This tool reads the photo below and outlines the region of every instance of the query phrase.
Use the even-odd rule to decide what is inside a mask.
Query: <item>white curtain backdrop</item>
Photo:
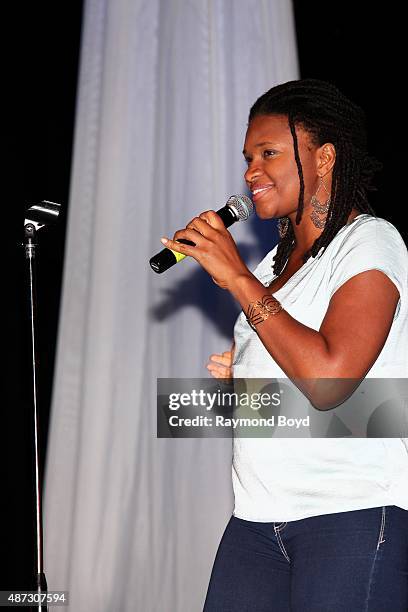
[[[227,293],[216,287],[195,262],[187,259],[160,277],[148,267],[148,258],[162,248],[159,237],[172,234],[200,211],[223,206],[231,194],[244,192],[242,149],[249,108],[258,96],[273,85],[298,77],[293,13],[290,0],[86,0],[83,33],[72,181],[60,327],[45,489],[45,569],[50,589],[70,590],[70,612],[200,612],[218,543],[232,511],[231,472],[231,439],[156,439],[156,377],[207,377],[205,366],[210,353],[229,349],[237,307]],[[247,262],[252,266],[274,243],[274,225],[250,220],[231,229]]]

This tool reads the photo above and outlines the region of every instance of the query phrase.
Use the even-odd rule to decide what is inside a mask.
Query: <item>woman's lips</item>
[[[270,186],[265,187],[260,190],[259,191],[255,190],[257,192],[252,194],[252,200],[255,201],[259,200],[261,198],[268,192],[273,188],[273,185],[268,185]]]

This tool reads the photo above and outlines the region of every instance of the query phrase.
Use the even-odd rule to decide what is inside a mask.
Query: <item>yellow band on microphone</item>
[[[175,251],[171,249],[169,249],[174,255],[176,259],[177,263],[186,257],[186,255]]]

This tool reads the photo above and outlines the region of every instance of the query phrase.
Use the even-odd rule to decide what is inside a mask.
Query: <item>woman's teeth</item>
[[[264,187],[255,189],[252,193],[253,198],[259,197],[265,192],[269,190],[273,187],[273,185],[269,185]]]

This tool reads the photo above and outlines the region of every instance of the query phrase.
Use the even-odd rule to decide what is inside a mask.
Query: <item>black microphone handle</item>
[[[225,206],[215,212],[221,217],[221,218],[226,228],[230,227],[231,225],[237,221],[238,221],[238,218],[231,207],[229,206]]]
[[[186,256],[176,254],[168,248],[164,248],[164,249],[152,257],[149,261],[151,268],[157,273],[162,273],[177,263]],[[231,226],[238,218],[230,206],[225,206],[216,211],[222,220],[226,228]],[[196,246],[194,242],[184,239],[179,239],[178,242],[189,245]]]

